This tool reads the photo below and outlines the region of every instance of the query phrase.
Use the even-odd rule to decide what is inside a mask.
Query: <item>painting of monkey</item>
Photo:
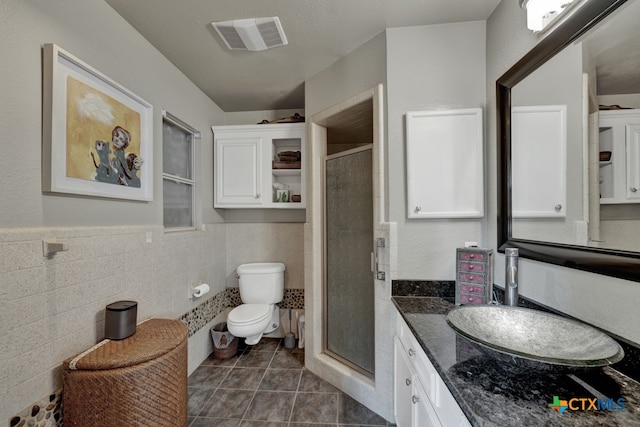
[[[86,84],[68,75],[67,86],[66,177],[89,180],[109,184],[136,187],[141,187],[141,175],[142,159],[140,155],[140,148],[141,123],[140,114],[117,100]]]

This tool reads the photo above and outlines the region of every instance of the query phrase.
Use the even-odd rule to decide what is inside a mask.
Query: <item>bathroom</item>
[[[287,266],[285,294],[293,298],[306,288],[306,216],[287,216],[277,221],[261,213],[228,212],[213,209],[212,124],[245,124],[302,113],[307,117],[380,84],[384,84],[386,179],[385,222],[394,223],[397,254],[388,279],[380,288],[378,322],[387,325],[382,337],[392,340],[394,315],[391,299],[391,280],[454,280],[455,250],[467,241],[476,241],[485,247],[497,247],[497,145],[495,81],[540,40],[524,27],[525,13],[514,0],[502,0],[486,21],[387,29],[306,82],[304,109],[229,113],[218,107],[102,0],[56,2],[3,0],[0,15],[0,49],[7,60],[2,71],[1,129],[4,151],[0,159],[0,276],[0,343],[0,421],[4,422],[59,392],[62,360],[93,345],[102,336],[105,305],[116,300],[131,299],[139,302],[138,318],[160,317],[181,318],[196,324],[206,307],[208,325],[218,322],[231,288],[237,287],[236,267],[244,262],[278,260]],[[198,165],[195,209],[197,232],[164,233],[161,202],[138,203],[129,201],[45,194],[41,193],[42,141],[41,44],[55,42],[141,96],[154,106],[153,134],[161,135],[161,109],[167,109],[203,133],[195,148]],[[479,219],[407,221],[405,207],[404,112],[444,108],[483,107],[485,128],[485,215]],[[519,269],[520,294],[636,342],[640,342],[640,314],[634,302],[640,300],[640,288],[634,282],[523,259]],[[201,324],[189,339],[190,372],[206,357],[210,348],[208,328]],[[389,419],[394,415],[390,394],[380,402],[374,394],[361,400],[369,406],[379,404],[380,414]],[[69,249],[50,258],[43,257],[41,241],[52,239],[65,243]],[[207,282],[211,288],[205,302],[190,299],[190,286]],[[391,388],[392,350],[390,345],[378,358],[385,367],[388,383],[380,386]],[[495,283],[502,284],[503,255],[495,255]],[[457,50],[431,42],[439,37],[452,41]],[[161,173],[154,173],[154,188],[162,189]],[[163,164],[159,149],[154,155],[154,165]]]

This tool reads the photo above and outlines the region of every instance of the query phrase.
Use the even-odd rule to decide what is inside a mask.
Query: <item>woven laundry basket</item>
[[[178,320],[160,319],[151,319],[139,325],[135,334],[123,340],[104,340],[81,354],[65,361],[63,365],[63,420],[65,427],[74,426],[90,427],[107,426],[143,426],[156,427],[169,426],[174,427],[187,425],[187,326]]]

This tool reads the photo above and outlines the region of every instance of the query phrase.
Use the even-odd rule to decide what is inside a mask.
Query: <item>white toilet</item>
[[[284,291],[284,277],[285,265],[281,263],[247,263],[237,267],[240,294],[243,304],[231,310],[227,318],[227,326],[230,333],[237,337],[244,337],[246,345],[256,345],[263,335],[272,332],[278,328],[280,319],[279,308],[275,305],[283,299]]]

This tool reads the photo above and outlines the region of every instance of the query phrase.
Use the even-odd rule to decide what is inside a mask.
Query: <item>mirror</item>
[[[640,3],[623,0],[592,0],[586,2],[497,81],[498,135],[498,243],[501,250],[505,247],[518,247],[523,257],[640,282],[640,86],[640,55],[640,37],[633,20],[640,15]]]

